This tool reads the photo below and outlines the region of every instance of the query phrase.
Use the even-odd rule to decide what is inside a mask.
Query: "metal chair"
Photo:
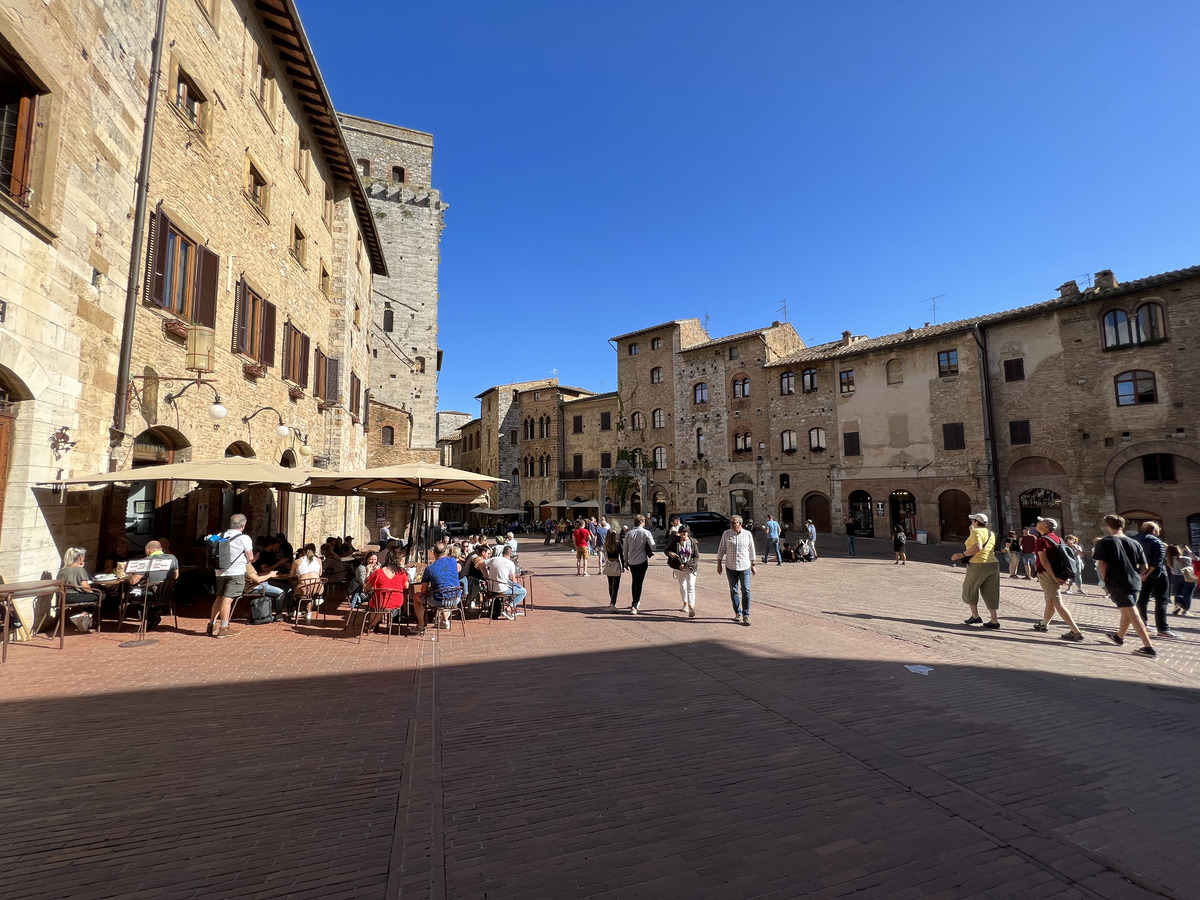
[[[459,611],[464,637],[466,636],[465,619],[465,611],[463,601],[463,593],[460,586],[443,588],[428,594],[423,605],[426,612],[432,610],[436,613],[446,612],[449,621],[451,621],[454,611]],[[435,615],[435,630],[431,640],[436,641],[440,615]]]
[[[361,609],[364,613],[362,625],[358,629],[357,642],[361,643],[362,636],[370,628],[373,617],[386,622],[387,626],[387,643],[390,643],[393,624],[399,629],[399,622],[393,623],[392,616],[398,609],[402,608],[405,591],[392,588],[385,588],[371,591],[368,595],[367,603],[350,612],[347,628],[351,630],[355,614]],[[388,606],[394,601],[396,594],[401,596],[401,607]]]
[[[293,591],[294,611],[293,628],[298,629],[303,603],[308,600],[308,616],[311,617],[314,608],[320,609],[322,624],[325,620],[324,597],[326,582],[324,578],[300,580]]]
[[[173,570],[167,579],[160,582],[133,586],[119,599],[118,632],[122,629],[128,609],[131,605],[141,605],[141,622],[139,626],[139,633],[144,635],[148,610],[153,607],[166,607],[174,619],[176,631],[179,626],[174,599],[174,590],[177,579]]]

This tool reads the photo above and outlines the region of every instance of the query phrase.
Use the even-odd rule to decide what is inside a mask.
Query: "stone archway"
[[[1008,488],[1009,517],[1017,528],[1032,524],[1040,514],[1058,519],[1063,534],[1071,527],[1064,519],[1064,514],[1068,509],[1073,489],[1077,488],[1062,465],[1055,460],[1044,456],[1030,455],[1018,459],[1009,466],[1006,480]]]
[[[816,491],[805,496],[802,502],[803,520],[811,520],[819,533],[830,533],[832,528],[830,502],[827,496]]]

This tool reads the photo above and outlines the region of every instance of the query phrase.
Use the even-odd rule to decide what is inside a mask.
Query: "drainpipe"
[[[987,451],[989,466],[989,485],[996,523],[993,529],[998,533],[1005,531],[998,478],[999,462],[995,439],[995,425],[991,391],[990,368],[988,358],[986,336],[977,322],[972,328],[973,335],[980,351],[980,375],[983,404],[985,444]]]
[[[137,299],[148,190],[149,174],[155,125],[157,98],[161,67],[167,0],[158,0],[156,28],[152,49],[149,89],[138,176],[136,182],[136,194],[131,251],[117,379],[113,426],[110,432],[110,444],[114,447],[122,441],[125,435],[134,325],[137,306]]]

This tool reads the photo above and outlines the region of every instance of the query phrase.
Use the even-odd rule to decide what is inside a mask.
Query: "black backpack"
[[[1077,553],[1064,541],[1060,539],[1054,540],[1047,537],[1050,546],[1046,551],[1047,559],[1056,578],[1062,581],[1069,581],[1073,580],[1077,566],[1081,564]]]

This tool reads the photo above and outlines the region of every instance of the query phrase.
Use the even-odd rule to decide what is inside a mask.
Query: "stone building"
[[[618,476],[615,454],[618,414],[617,391],[594,395],[576,388],[559,388],[562,443],[559,458],[563,463],[555,473],[559,484],[541,484],[530,490],[523,490],[525,508],[531,513],[539,509],[534,518],[544,519],[552,515],[546,501],[557,499],[594,500],[603,508],[609,493],[609,481]],[[639,501],[646,486],[638,484],[637,495]],[[621,511],[610,505],[606,512],[615,513]]]
[[[5,574],[31,575],[54,567],[55,552],[70,542],[94,549],[124,537],[134,549],[152,536],[168,536],[180,558],[188,559],[196,534],[216,529],[235,508],[248,513],[255,534],[281,529],[294,536],[341,532],[344,504],[305,503],[268,491],[188,491],[190,485],[133,480],[131,488],[71,493],[52,499],[30,490],[32,483],[52,477],[231,455],[254,456],[293,466],[362,467],[367,459],[363,423],[370,354],[368,321],[372,276],[388,272],[371,212],[293,5],[285,0],[202,2],[168,2],[149,183],[149,217],[141,248],[145,268],[129,273],[130,213],[148,92],[149,40],[154,28],[152,7],[62,5],[1,19],[6,60],[17,59],[19,73],[75,71],[67,81],[29,80],[25,83],[42,127],[33,130],[31,176],[40,179],[36,202],[11,204],[0,238],[5,260],[22,257],[22,271],[7,263],[3,293],[10,298],[0,341],[5,389],[18,403],[13,427],[17,463],[7,478],[5,533],[22,535],[18,544],[3,536]],[[116,397],[126,282],[139,282],[128,395]],[[188,338],[207,334],[212,340],[199,384],[188,369]],[[52,421],[61,437],[51,443],[33,424]],[[21,31],[27,21],[41,22],[35,33]],[[34,325],[46,347],[28,339]]]
[[[375,399],[412,413],[412,447],[431,450],[436,447],[437,376],[442,363],[438,343],[438,280],[441,236],[447,206],[432,185],[433,136],[429,134],[340,113],[339,119],[374,215],[388,265],[388,276],[376,276],[370,313],[372,362],[370,388]]]

